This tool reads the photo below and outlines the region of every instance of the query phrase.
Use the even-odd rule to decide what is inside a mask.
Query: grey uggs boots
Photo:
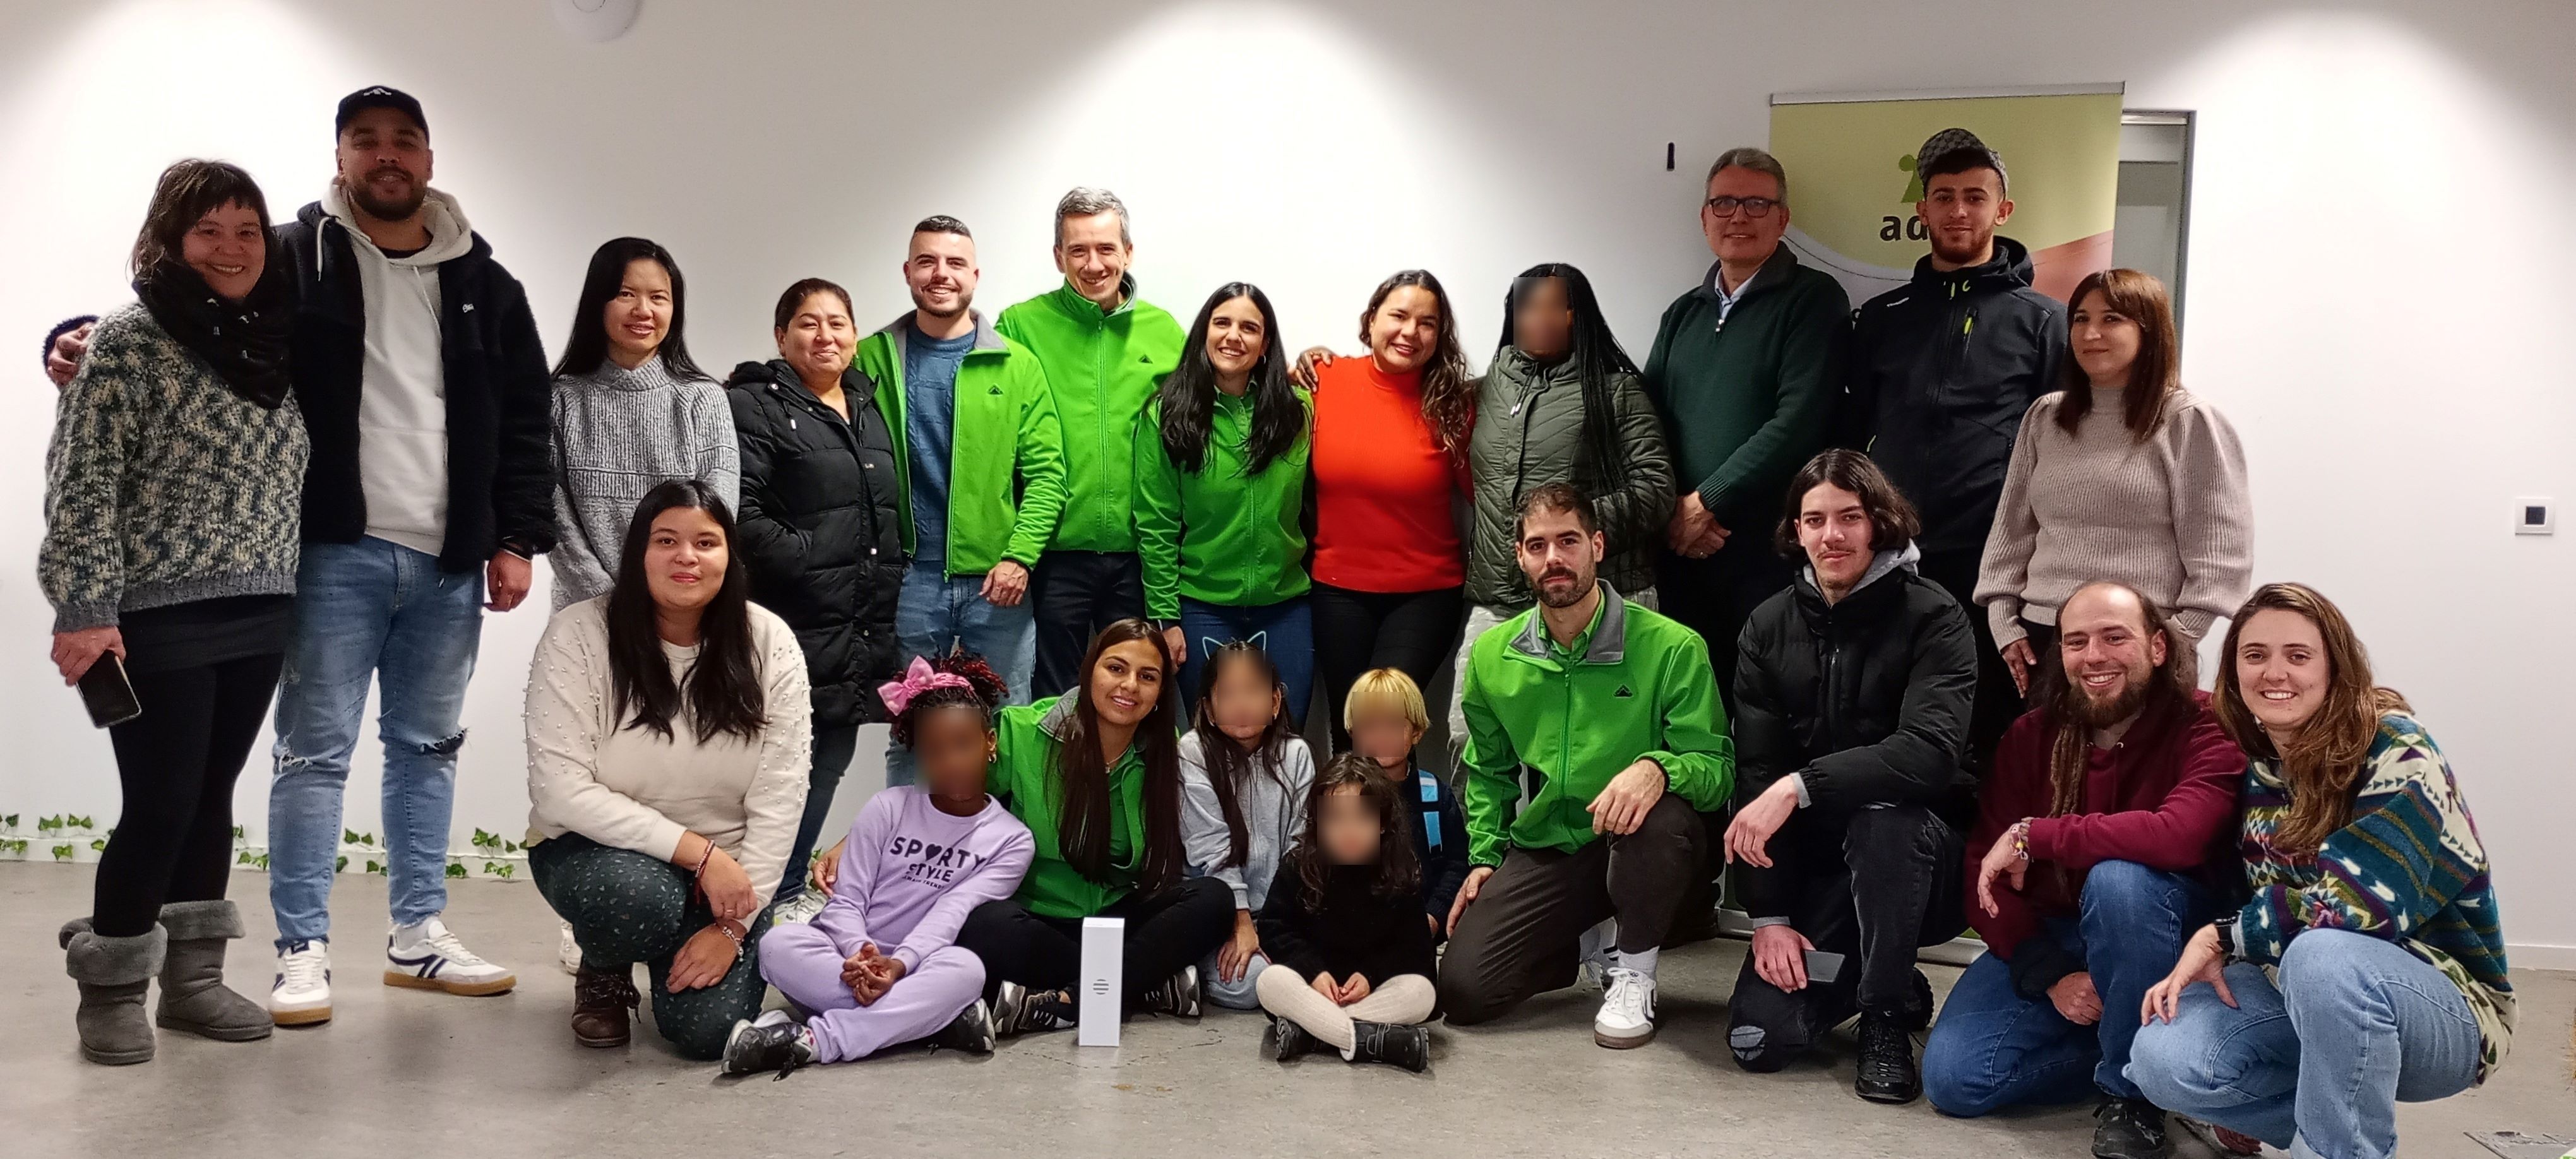
[[[155,1022],[158,1026],[221,1041],[247,1041],[268,1038],[275,1024],[267,1008],[223,985],[226,943],[245,936],[237,907],[227,900],[172,903],[161,908],[160,925],[167,935],[167,952]]]
[[[164,966],[167,932],[157,924],[147,934],[125,937],[103,937],[92,931],[90,919],[84,918],[65,924],[58,937],[66,953],[66,972],[77,982],[80,996],[76,1019],[83,1057],[102,1065],[127,1065],[149,1061],[155,1053],[155,1035],[144,1011],[145,992],[150,979]]]
[[[155,1056],[154,1025],[225,1041],[244,1041],[269,1037],[274,1025],[265,1008],[222,985],[225,943],[244,935],[237,908],[227,900],[174,903],[163,907],[158,924],[146,934],[126,937],[100,937],[87,917],[70,922],[60,930],[59,941],[66,954],[66,970],[79,986],[80,998],[76,1019],[83,1057],[101,1065],[127,1065],[148,1061]],[[163,986],[156,1019],[147,1019],[143,1008],[147,987],[157,974]]]

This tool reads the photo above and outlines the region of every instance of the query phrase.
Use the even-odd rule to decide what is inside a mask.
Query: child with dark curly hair
[[[911,749],[923,777],[919,785],[889,786],[866,802],[839,850],[837,871],[823,876],[831,897],[811,923],[776,926],[761,939],[761,974],[808,1017],[801,1023],[784,1010],[736,1024],[725,1050],[722,1073],[741,1074],[860,1059],[888,1046],[927,1039],[950,1047],[988,1053],[996,1042],[991,1014],[980,996],[986,982],[983,962],[953,941],[967,914],[983,903],[1012,896],[1030,863],[1035,845],[1027,827],[986,793],[986,770],[994,756],[993,712],[1006,697],[1006,687],[979,656],[957,655],[934,661],[915,658],[904,678],[882,686],[895,741]]]

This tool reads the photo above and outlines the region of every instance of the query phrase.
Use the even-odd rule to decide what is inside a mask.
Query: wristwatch
[[[2212,923],[2224,962],[2232,963],[2241,959],[2237,934],[2237,927],[2240,915],[2232,913],[2218,918]]]

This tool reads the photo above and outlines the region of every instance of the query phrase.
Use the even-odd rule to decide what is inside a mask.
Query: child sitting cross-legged
[[[829,900],[809,923],[774,926],[761,940],[760,973],[810,1018],[801,1023],[782,1010],[736,1024],[726,1045],[721,1072],[740,1074],[859,1059],[896,1044],[923,1040],[980,1053],[993,1049],[996,1029],[981,995],[986,978],[982,961],[952,941],[968,913],[980,904],[1011,896],[1031,862],[1035,843],[1027,827],[986,793],[985,776],[996,745],[991,715],[1006,694],[1002,682],[978,656],[954,656],[935,663],[916,658],[905,678],[882,687],[895,738],[915,755],[922,782],[883,789],[862,808],[828,878]]]
[[[1418,866],[1407,830],[1406,804],[1392,781],[1365,758],[1346,752],[1316,778],[1304,831],[1274,878],[1257,921],[1261,945],[1272,963],[1255,979],[1259,1003],[1274,1017],[1277,1055],[1283,1062],[1325,1045],[1339,1051],[1346,1061],[1386,1063],[1419,1073],[1428,1066],[1428,1020],[1435,1005],[1435,949],[1421,906]]]

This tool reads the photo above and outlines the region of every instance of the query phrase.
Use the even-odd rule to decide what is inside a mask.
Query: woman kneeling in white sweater
[[[802,654],[784,621],[748,601],[748,572],[729,561],[734,522],[723,500],[703,481],[672,481],[648,491],[629,526],[610,594],[569,605],[550,621],[535,656],[525,703],[531,810],[529,862],[538,890],[571,927],[583,953],[571,1026],[582,1045],[613,1048],[628,1042],[635,962],[650,970],[656,1027],[687,1058],[716,1058],[734,1021],[758,1014],[764,988],[753,949],[801,819],[811,744],[808,687]]]

